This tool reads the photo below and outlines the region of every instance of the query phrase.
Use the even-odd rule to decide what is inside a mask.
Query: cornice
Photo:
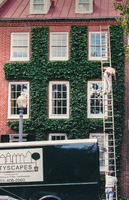
[[[91,25],[91,22],[93,26],[100,24],[98,25],[116,24],[121,23],[116,20],[117,17],[101,17],[99,18],[62,18],[44,19],[46,18],[40,19],[36,18],[32,19],[28,18],[23,19],[17,18],[19,19],[9,19],[0,18],[0,26],[3,27],[23,27],[40,26],[44,25],[49,26],[59,26],[64,25],[68,26],[73,25]]]

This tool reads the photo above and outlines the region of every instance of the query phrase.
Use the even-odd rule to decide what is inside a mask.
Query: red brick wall
[[[32,26],[38,26],[45,25],[50,26],[50,31],[70,31],[70,26],[73,25],[85,25],[89,26],[87,31],[99,31],[99,25],[117,24],[115,20],[101,20],[73,21],[71,20],[67,21],[62,21],[11,21],[1,21],[0,24],[0,92],[0,135],[2,134],[6,134],[13,133],[13,132],[9,127],[7,123],[8,119],[7,120],[8,114],[8,81],[5,80],[4,75],[4,71],[3,69],[4,63],[10,62],[10,49],[11,33],[14,32],[30,32]],[[128,80],[128,62],[126,58],[125,72],[126,76],[125,77],[126,85],[125,108],[126,112],[125,121],[125,129],[123,137],[122,158],[122,164],[121,183],[120,181],[122,195],[126,197],[129,197],[128,183],[129,183],[129,171],[128,154],[129,150],[128,145],[129,138],[128,133],[128,126],[127,128],[128,120],[128,96],[127,92],[128,90],[127,86]]]
[[[73,25],[80,25],[80,24],[89,26],[89,30],[99,30],[98,24],[99,25],[105,25],[114,23],[115,25],[116,21],[114,20],[106,20],[102,21],[98,20],[94,20],[90,21],[91,20],[85,21],[73,21],[71,20],[67,21],[63,20],[65,21],[1,21],[0,24],[0,38],[1,42],[0,49],[0,92],[1,90],[0,97],[0,102],[1,100],[0,107],[0,135],[3,134],[8,134],[14,132],[8,127],[7,123],[8,119],[7,120],[8,114],[8,81],[5,80],[4,76],[4,72],[3,67],[5,63],[10,62],[10,51],[11,33],[14,32],[30,32],[32,26],[40,26],[45,25],[50,26],[50,31],[66,31],[70,32],[70,26]]]
[[[0,27],[0,92],[1,90],[0,95],[0,135],[3,134],[8,134],[13,132],[9,127],[7,124],[8,119],[8,81],[5,80],[4,76],[4,72],[3,68],[4,64],[10,62],[10,49],[11,33],[14,32],[30,32],[30,27]]]
[[[128,123],[128,117],[129,119],[128,112],[128,60],[129,59],[125,58],[125,89],[126,87],[125,94],[125,127],[123,135],[122,148],[122,160],[121,162],[122,166],[122,170],[120,180],[120,188],[122,196],[127,197],[125,198],[129,197],[129,191],[128,187],[129,183],[129,153],[128,155],[129,151],[129,146],[128,148],[129,144]],[[127,46],[127,38],[125,35],[125,43]]]

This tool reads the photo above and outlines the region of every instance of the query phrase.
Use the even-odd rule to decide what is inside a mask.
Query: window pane
[[[96,56],[96,49],[93,45],[91,48],[91,56],[94,57]]]
[[[56,140],[55,136],[52,136],[52,140]]]
[[[89,4],[84,4],[86,5],[82,5],[84,6],[84,10],[89,11]]]
[[[43,11],[44,9],[44,5],[34,5],[34,10],[37,11]]]
[[[96,47],[96,57],[100,57],[101,55],[100,51],[101,51],[100,45],[99,47]]]
[[[63,109],[63,114],[67,114],[67,111],[65,107]]]
[[[91,45],[95,45],[95,34],[91,34]]]
[[[96,34],[96,44],[100,44],[100,34]]]

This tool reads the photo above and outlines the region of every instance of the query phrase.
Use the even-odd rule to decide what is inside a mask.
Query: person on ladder
[[[104,94],[110,94],[112,89],[112,76],[113,74],[116,82],[116,67],[112,68],[113,67],[107,67],[109,66],[105,67],[104,68],[105,72],[104,70]]]
[[[106,183],[105,188],[106,186],[105,190],[106,196],[106,200],[113,200],[114,192],[115,183],[117,182],[117,178],[114,176],[114,172],[112,169],[110,172],[109,170],[106,174]]]

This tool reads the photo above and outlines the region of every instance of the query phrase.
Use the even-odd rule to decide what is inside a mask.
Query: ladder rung
[[[108,165],[110,166],[114,166],[115,168],[115,165],[111,164]]]
[[[114,123],[111,121],[108,122],[107,120],[106,122],[103,122],[107,124],[108,123]]]
[[[106,152],[109,154],[115,154],[115,152]]]
[[[113,115],[108,115],[108,117],[113,117]],[[107,116],[103,117],[106,118],[107,118]]]
[[[107,107],[105,106],[109,107],[112,107],[113,106],[113,102],[112,101],[110,105],[109,103],[106,105],[103,106]],[[107,99],[103,100],[106,101],[107,101]]]
[[[109,130],[107,129],[112,130],[113,128],[112,127],[110,128],[105,127],[105,130]]]
[[[106,133],[109,135],[107,136],[113,136],[113,134]]]
[[[105,160],[115,160],[115,158],[108,158]]]

